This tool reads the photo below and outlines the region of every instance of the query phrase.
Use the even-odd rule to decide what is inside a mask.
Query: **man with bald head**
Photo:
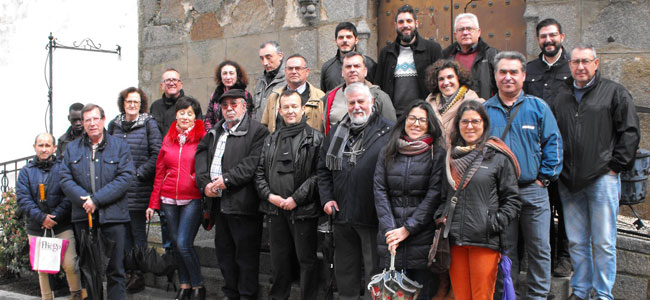
[[[50,238],[52,232],[55,237],[70,241],[60,264],[65,272],[71,294],[70,299],[81,299],[81,287],[79,271],[75,269],[76,252],[74,236],[70,219],[70,201],[66,198],[59,185],[61,166],[61,162],[55,158],[54,152],[57,148],[53,136],[48,133],[42,133],[36,136],[33,147],[36,153],[35,157],[24,167],[20,171],[16,187],[17,200],[18,204],[27,217],[27,232],[29,236],[43,236],[44,230]],[[52,299],[53,296],[49,282],[48,273],[39,273],[39,282],[43,299]],[[41,194],[41,186],[44,187]]]

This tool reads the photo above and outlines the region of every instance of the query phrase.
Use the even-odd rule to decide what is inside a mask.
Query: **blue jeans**
[[[162,204],[162,210],[166,213],[168,229],[174,251],[173,252],[178,264],[178,275],[180,284],[190,284],[194,287],[203,285],[199,259],[193,244],[199,228],[202,219],[200,203],[200,199],[194,199],[189,204],[182,206]]]
[[[518,237],[523,241],[524,250],[528,257],[528,267],[524,299],[546,299],[550,291],[551,277],[551,252],[549,231],[550,227],[550,206],[547,189],[534,182],[519,188],[522,205],[518,220],[516,218],[505,230],[501,243],[512,262],[511,276],[516,290],[518,290],[518,279],[519,272]],[[501,299],[503,282],[500,275],[494,297]]]
[[[574,271],[570,284],[574,294],[581,298],[586,299],[590,290],[594,289],[597,294],[596,298],[613,299],[611,291],[614,284],[616,273],[616,230],[620,193],[620,181],[618,175],[612,175],[608,173],[602,176],[586,187],[576,192],[570,192],[564,184],[560,183],[559,190],[564,211],[566,230],[569,242],[569,250]]]

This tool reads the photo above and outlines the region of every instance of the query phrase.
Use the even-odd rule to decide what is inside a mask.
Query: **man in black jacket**
[[[550,105],[554,100],[558,90],[571,75],[567,58],[566,52],[562,46],[565,36],[559,23],[551,17],[542,21],[536,25],[537,38],[541,51],[538,58],[528,63],[526,77],[523,88],[526,93],[539,97]],[[551,234],[552,259],[554,263],[553,275],[559,277],[567,277],[571,275],[572,270],[568,248],[568,242],[565,230],[562,207],[559,197],[557,185],[557,181],[553,181],[548,187],[549,198],[552,210],[557,212],[559,220],[557,230],[555,226],[550,226]]]
[[[58,159],[62,159],[64,155],[66,145],[70,142],[81,136],[83,132],[83,126],[82,122],[81,111],[84,105],[81,103],[74,103],[69,107],[69,111],[68,120],[70,122],[70,126],[67,130],[63,135],[59,137],[58,142],[58,146],[56,150],[56,155]]]
[[[176,119],[176,113],[175,106],[176,100],[183,96],[184,96],[183,83],[181,79],[180,74],[177,70],[170,68],[163,73],[160,86],[163,91],[162,97],[152,103],[150,110],[151,115],[153,116],[157,123],[163,140],[171,125]],[[202,114],[200,111],[196,113],[197,119],[202,119]]]
[[[378,221],[374,204],[373,177],[379,152],[388,139],[388,133],[393,125],[373,110],[373,100],[369,89],[364,83],[358,82],[349,85],[344,91],[347,98],[348,115],[332,129],[326,138],[321,149],[318,165],[318,181],[321,203],[326,214],[330,215],[337,210],[334,222],[335,258],[335,274],[340,300],[359,299],[361,283],[360,279],[362,264],[365,272],[365,284],[368,284],[370,277],[375,272],[378,262],[376,240]],[[369,299],[368,292],[365,298]]]
[[[358,51],[357,46],[359,40],[357,30],[354,24],[347,22],[343,22],[338,24],[335,30],[335,42],[338,49],[336,55],[324,63],[321,70],[320,81],[320,89],[326,93],[345,81],[341,75],[343,60],[345,54]],[[368,56],[364,55],[363,56],[368,72],[367,80],[373,83],[373,77],[375,72],[376,62]]]
[[[413,8],[407,4],[398,9],[395,18],[395,25],[397,36],[395,41],[381,50],[378,61],[373,83],[381,87],[389,96],[392,100],[398,117],[403,113],[405,108],[409,106],[413,100],[426,98],[429,93],[425,81],[425,72],[427,67],[442,57],[442,48],[436,41],[426,39],[418,34],[417,30],[419,23]]]
[[[599,61],[594,47],[586,44],[579,44],[571,51],[569,61],[572,77],[561,87],[552,106],[564,143],[564,166],[560,177],[559,192],[565,214],[566,231],[569,241],[569,249],[574,271],[571,281],[573,293],[569,299],[586,299],[590,297],[590,291],[596,293],[595,299],[614,299],[611,292],[616,275],[616,231],[620,192],[620,183],[619,172],[632,169],[640,138],[639,121],[631,95],[622,85],[601,77],[598,71]]]
[[[494,58],[498,51],[490,46],[480,38],[481,30],[476,15],[469,13],[464,13],[459,15],[455,18],[454,27],[456,41],[444,50],[442,54],[443,58],[451,58],[455,60],[467,70],[471,72],[473,81],[471,88],[483,99],[488,99],[497,93],[497,88],[494,76]]]
[[[224,118],[209,131],[197,147],[195,163],[196,180],[199,188],[218,210],[215,219],[215,249],[220,268],[225,281],[223,292],[230,299],[257,299],[258,285],[259,258],[262,230],[262,217],[258,210],[260,202],[254,184],[254,175],[268,131],[265,126],[249,117],[247,113],[244,90],[234,89],[224,93],[219,100]]]
[[[323,140],[323,134],[309,126],[306,121],[305,112],[306,98],[304,101],[298,92],[293,90],[286,90],[281,93],[279,103],[279,112],[284,124],[265,140],[260,160],[255,175],[256,187],[261,200],[260,210],[268,216],[269,239],[273,273],[273,283],[269,293],[269,299],[288,299],[290,295],[292,279],[291,261],[295,250],[300,266],[300,278],[301,300],[317,299],[318,286],[317,277],[317,226],[320,204],[316,181],[316,168],[321,144]]]

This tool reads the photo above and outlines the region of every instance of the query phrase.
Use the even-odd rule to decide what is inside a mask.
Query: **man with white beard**
[[[368,284],[371,275],[376,273],[378,259],[375,244],[378,222],[374,204],[373,177],[378,156],[381,149],[387,142],[388,134],[393,124],[374,111],[374,100],[367,85],[360,82],[348,85],[344,92],[347,99],[348,114],[335,126],[331,129],[322,146],[318,166],[318,183],[321,201],[325,213],[331,215],[336,212],[333,226],[335,247],[335,274],[340,300],[360,299],[360,274],[362,267],[365,272],[365,281],[364,286]],[[365,299],[370,299],[367,292]]]

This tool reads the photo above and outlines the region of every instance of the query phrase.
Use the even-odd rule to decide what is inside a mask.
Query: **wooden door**
[[[444,48],[454,42],[453,27],[454,18],[459,14],[466,12],[474,13],[478,17],[482,39],[491,46],[501,50],[515,50],[526,54],[526,26],[524,18],[525,0],[419,0],[379,0],[377,25],[378,31],[378,50],[395,40],[396,35],[394,22],[395,18],[395,13],[400,6],[407,4],[411,5],[415,11],[420,24],[418,30],[421,36],[437,41]]]

